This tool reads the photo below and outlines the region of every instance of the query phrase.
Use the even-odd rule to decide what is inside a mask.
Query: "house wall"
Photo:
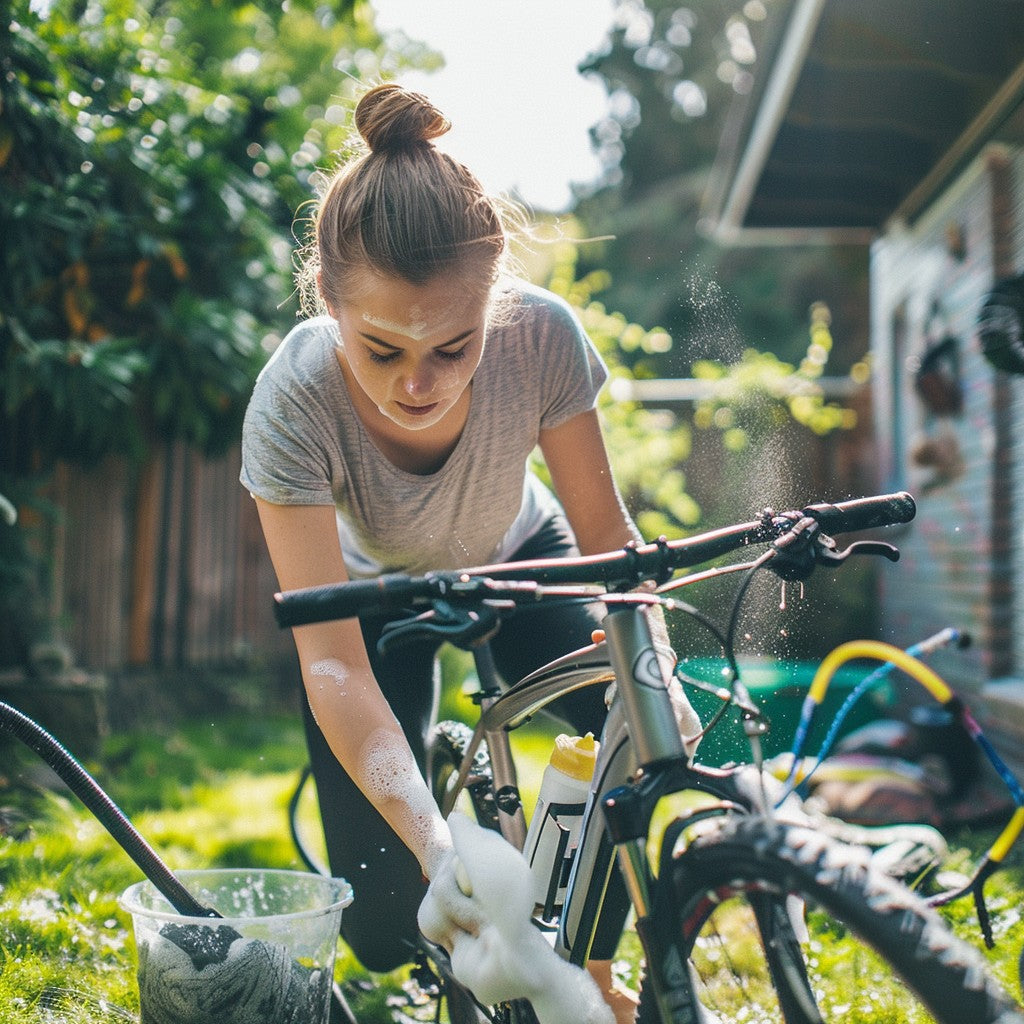
[[[1022,265],[1020,180],[1024,180],[1023,156],[993,145],[910,227],[892,227],[873,247],[871,261],[872,342],[880,487],[909,490],[918,501],[918,515],[897,538],[903,560],[881,574],[882,638],[905,647],[950,624],[969,631],[974,641],[968,650],[939,652],[931,663],[961,692],[1007,752],[1024,755],[1024,734],[998,706],[997,682],[1024,706],[1024,686],[1015,675],[1024,668],[1024,656],[1015,627],[1015,579],[1021,579],[1020,528],[1013,525],[1013,515],[1024,506],[1024,469],[1024,379],[998,372],[983,358],[975,326],[982,301],[995,280]],[[950,335],[957,339],[963,409],[953,414],[931,412],[914,385],[915,364],[934,343]]]

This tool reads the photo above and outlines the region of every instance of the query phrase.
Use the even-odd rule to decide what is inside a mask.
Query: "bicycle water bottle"
[[[593,774],[599,745],[591,732],[584,736],[558,735],[548,765],[544,771],[538,799],[525,840],[524,854],[531,868],[535,904],[543,908],[546,917],[564,902],[566,885],[578,842],[582,818]]]

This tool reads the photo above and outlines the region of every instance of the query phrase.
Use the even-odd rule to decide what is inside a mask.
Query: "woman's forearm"
[[[431,879],[438,864],[451,849],[450,834],[415,760],[408,743],[391,709],[370,672],[351,668],[336,659],[310,660],[304,668],[307,694],[313,715],[339,763],[418,860],[425,875]]]
[[[359,773],[353,776],[362,790],[416,857],[427,879],[434,879],[438,867],[452,848],[450,832],[423,777],[418,770],[407,742],[402,734],[381,728],[368,735],[361,754]]]

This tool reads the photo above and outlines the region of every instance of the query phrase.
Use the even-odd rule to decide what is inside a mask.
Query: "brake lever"
[[[841,551],[823,547],[818,556],[820,561],[827,564],[840,565],[853,555],[874,555],[883,557],[892,562],[898,561],[900,557],[899,549],[889,543],[878,541],[856,541]]]
[[[877,555],[896,562],[900,556],[898,549],[888,543],[877,541],[856,541],[840,551],[834,538],[822,532],[819,524],[811,517],[803,517],[772,544],[772,556],[766,565],[783,580],[796,581],[808,578],[818,564],[835,567],[842,565],[851,555]]]
[[[395,647],[428,636],[438,637],[466,650],[489,640],[498,631],[501,622],[499,610],[508,610],[512,602],[491,601],[483,602],[475,609],[458,607],[446,601],[435,600],[434,607],[414,617],[398,620],[385,624],[377,643],[377,651],[382,654]]]

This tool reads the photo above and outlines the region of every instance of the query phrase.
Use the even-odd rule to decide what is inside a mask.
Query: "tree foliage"
[[[364,4],[340,20],[349,3],[331,6],[307,0],[31,0],[13,0],[0,20],[0,488],[24,513],[16,527],[0,520],[0,651],[23,650],[44,613],[38,543],[31,526],[55,514],[40,503],[37,484],[59,460],[88,466],[113,453],[142,458],[154,443],[182,442],[210,455],[223,452],[239,440],[241,419],[257,373],[273,343],[289,326],[294,214],[311,196],[311,182],[346,140],[353,94],[360,80],[379,78],[387,67],[436,59],[419,44],[384,45]]]
[[[751,491],[750,473],[783,431],[818,437],[857,426],[856,411],[825,395],[819,385],[833,347],[828,306],[815,303],[805,326],[805,353],[798,364],[787,363],[772,353],[749,348],[731,363],[709,357],[693,363],[693,378],[705,388],[682,412],[645,405],[630,396],[629,382],[646,378],[645,359],[666,352],[673,340],[662,327],[644,327],[619,312],[609,311],[602,300],[610,275],[604,271],[580,272],[580,247],[568,238],[553,248],[545,284],[575,307],[587,332],[609,369],[610,383],[602,393],[599,406],[616,481],[643,535],[677,537],[736,518],[736,486]],[[697,446],[717,464],[716,493],[689,484],[688,463]],[[869,369],[863,361],[852,368],[856,383],[865,380]],[[762,465],[764,479],[777,487],[781,480]],[[776,454],[777,470],[787,461]],[[768,495],[764,499],[778,500],[782,494]]]
[[[731,111],[751,89],[759,49],[780,6],[775,0],[626,0],[618,0],[616,22],[605,50],[590,59],[584,70],[603,81],[609,96],[609,114],[592,132],[607,169],[602,186],[581,197],[574,211],[591,235],[612,237],[603,247],[589,247],[582,269],[606,268],[612,273],[605,300],[637,322],[662,324],[674,342],[667,351],[637,357],[647,374],[669,377],[689,377],[694,363],[709,358],[732,363],[752,348],[768,351],[791,363],[802,358],[807,310],[818,300],[832,308],[840,341],[832,362],[844,371],[866,350],[867,332],[858,310],[866,293],[867,265],[864,250],[821,246],[794,248],[725,248],[708,235],[709,196],[721,183],[711,174]]]
[[[700,360],[693,364],[694,377],[711,385],[709,396],[695,401],[693,423],[700,428],[718,427],[723,433],[723,442],[727,450],[739,451],[792,421],[818,435],[825,435],[837,429],[852,429],[857,423],[856,411],[824,396],[818,384],[828,361],[833,346],[828,306],[819,302],[811,307],[807,350],[798,366],[784,362],[772,353],[749,349],[735,363],[727,364],[712,360]],[[863,383],[867,375],[866,363],[860,362],[851,370],[855,382]]]
[[[234,0],[225,3],[56,0],[51,6],[18,3],[0,28],[0,231],[5,241],[0,289],[0,407],[4,424],[0,469],[16,474],[63,459],[87,463],[113,451],[140,453],[151,439],[182,440],[212,454],[235,442],[252,381],[265,355],[261,342],[285,325],[281,299],[290,292],[292,217],[309,193],[309,178],[342,140],[347,120],[345,101],[359,76],[379,73],[384,46],[371,21],[361,17],[342,23],[326,8],[300,1],[285,5]]]
[[[690,454],[690,427],[666,412],[648,409],[619,395],[615,382],[632,380],[635,375],[623,358],[623,352],[656,348],[668,338],[663,330],[645,328],[608,309],[593,296],[605,286],[607,275],[599,271],[577,277],[578,251],[576,245],[567,240],[554,250],[548,287],[574,305],[587,333],[607,365],[612,383],[601,392],[600,409],[606,441],[617,484],[630,511],[644,536],[682,536],[700,522],[700,509],[687,491],[683,464]]]

